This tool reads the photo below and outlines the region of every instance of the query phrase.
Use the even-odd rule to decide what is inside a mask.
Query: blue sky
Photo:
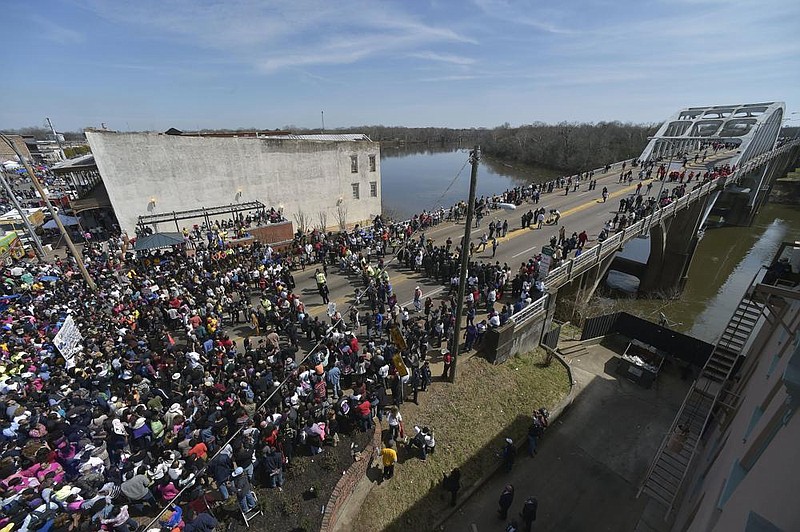
[[[287,126],[318,127],[323,109],[327,128],[366,124],[467,127],[541,122],[613,120],[656,123],[683,106],[743,103],[784,100],[789,112],[800,110],[800,0],[577,0],[573,1],[435,0],[376,1],[256,0],[44,0],[35,2],[10,0],[4,4],[2,63],[5,76],[0,87],[0,129],[42,124],[46,115],[63,131],[104,124],[119,131],[240,127],[277,128]]]

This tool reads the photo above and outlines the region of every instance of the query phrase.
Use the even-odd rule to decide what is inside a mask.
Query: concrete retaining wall
[[[283,208],[285,217],[293,222],[302,212],[309,227],[319,225],[321,212],[326,218],[326,227],[338,227],[340,214],[345,214],[348,225],[369,220],[381,212],[380,144],[368,141],[323,141],[236,137],[205,137],[177,136],[152,133],[124,133],[87,131],[86,135],[121,227],[132,235],[139,215],[185,210],[258,200],[268,207]],[[353,187],[357,183],[360,197],[355,200]],[[370,156],[375,160],[374,172],[370,170]],[[356,157],[356,172],[352,172],[352,157]],[[376,187],[375,196],[371,196],[373,182]]]
[[[506,324],[495,329],[487,330],[481,350],[490,362],[497,364],[503,363],[509,358],[521,353],[529,352],[539,346],[547,320],[547,308],[533,315],[523,322],[517,323],[510,321]]]

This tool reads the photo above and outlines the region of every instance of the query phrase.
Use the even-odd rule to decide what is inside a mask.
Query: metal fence
[[[581,335],[581,341],[604,336],[610,332],[613,332],[619,315],[618,313],[611,314],[593,317],[586,320],[583,327]]]
[[[553,326],[542,338],[541,343],[551,348],[552,349],[556,349],[560,336],[562,326],[559,322],[557,325],[554,321]]]

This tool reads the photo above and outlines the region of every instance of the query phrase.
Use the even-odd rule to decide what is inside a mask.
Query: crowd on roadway
[[[463,245],[435,244],[424,231],[441,221],[463,217],[464,203],[424,213],[399,224],[378,217],[368,226],[336,234],[315,230],[300,232],[284,251],[257,242],[236,247],[228,242],[254,225],[283,220],[275,209],[183,230],[187,244],[167,251],[135,252],[126,235],[84,244],[83,259],[99,290],[93,292],[79,275],[73,258],[27,263],[3,270],[2,323],[0,345],[0,530],[136,530],[135,516],[158,516],[157,523],[192,531],[212,531],[217,521],[208,511],[215,501],[235,497],[244,514],[254,509],[253,485],[282,489],[285,471],[300,453],[319,454],[348,430],[368,430],[385,416],[393,436],[380,451],[387,478],[391,478],[398,442],[406,437],[400,406],[432,385],[431,358],[443,362],[442,379],[451,377],[458,272]],[[554,267],[571,252],[579,253],[589,241],[585,231],[567,236],[563,224],[551,241],[554,263],[539,253],[516,267],[471,257],[466,288],[465,348],[479,347],[488,328],[500,326],[544,293],[543,266]],[[400,303],[386,266],[389,259],[439,281],[450,290],[438,305],[417,286],[411,304]],[[538,202],[540,194],[593,181],[593,171],[578,176],[515,189],[477,200],[476,210],[484,216],[504,203]],[[297,291],[292,269],[314,266],[317,289],[327,313],[312,313]],[[330,268],[359,281],[352,307],[342,310],[329,300],[328,277]],[[415,427],[410,443],[424,460],[436,447],[434,428]],[[470,243],[469,252],[474,256],[509,231],[508,222],[493,220],[480,244]],[[652,206],[652,201],[628,202],[611,229],[618,229]]]
[[[453,305],[445,302],[434,308],[427,298],[423,315],[420,292],[413,314],[399,304],[386,271],[371,263],[374,274],[350,311],[329,307],[327,315],[311,317],[295,287],[294,277],[283,255],[260,243],[233,248],[214,232],[222,224],[186,235],[195,244],[164,251],[131,253],[131,242],[122,237],[84,245],[84,262],[99,287],[94,294],[78,275],[72,259],[60,259],[51,265],[34,262],[4,271],[3,322],[0,377],[0,466],[1,530],[134,530],[136,515],[154,516],[165,506],[160,522],[181,521],[187,530],[211,530],[215,519],[206,511],[211,501],[235,496],[243,513],[254,509],[253,484],[282,489],[284,471],[299,452],[315,454],[338,441],[340,431],[371,428],[374,417],[383,418],[385,410],[398,438],[404,430],[398,408],[406,399],[413,400],[432,383],[429,355],[433,331],[448,378],[448,333],[452,332]],[[320,266],[318,284],[326,284],[325,269],[337,265],[349,276],[349,265],[367,265],[364,252],[374,241],[345,234],[336,236],[320,233],[308,241],[314,253],[307,258]],[[421,427],[415,441],[422,459],[436,447],[433,428]],[[66,326],[81,332],[75,350],[53,336]],[[385,226],[378,217],[368,234],[383,235]],[[298,353],[303,334],[312,350]],[[250,332],[240,341],[234,333],[237,326]],[[180,495],[177,505],[168,507]]]

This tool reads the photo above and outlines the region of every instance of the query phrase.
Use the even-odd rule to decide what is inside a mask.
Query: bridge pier
[[[576,317],[582,319],[586,314],[586,307],[600,283],[605,277],[614,259],[613,253],[598,262],[588,269],[576,276],[568,283],[555,291],[550,292],[552,299],[550,303],[550,308],[555,309],[556,293],[559,297],[559,304],[555,317],[561,321],[574,321]]]
[[[680,294],[685,286],[691,261],[699,239],[698,234],[707,202],[707,197],[693,203],[669,219],[653,226],[650,230],[650,254],[645,269],[645,273],[640,279],[639,294],[650,296],[672,296]]]

